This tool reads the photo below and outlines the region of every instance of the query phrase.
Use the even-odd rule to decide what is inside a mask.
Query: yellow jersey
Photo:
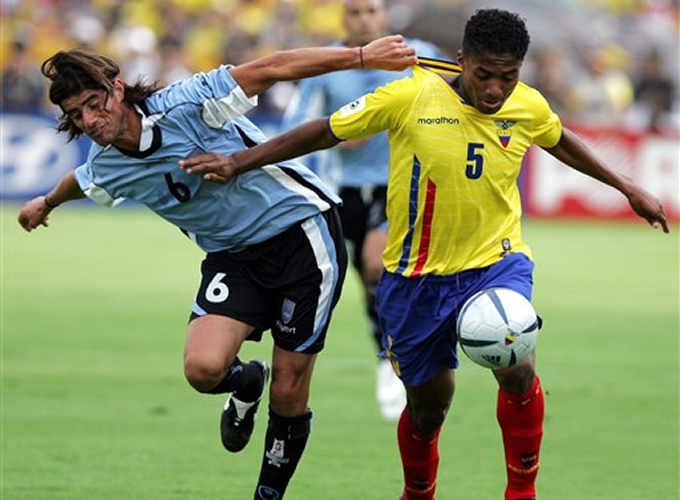
[[[509,252],[521,252],[532,258],[530,248],[521,240],[521,203],[517,180],[526,151],[533,144],[544,147],[554,147],[562,134],[561,122],[538,91],[522,83],[518,84],[499,112],[490,115],[481,113],[463,99],[443,78],[429,70],[415,66],[412,77],[393,82],[344,106],[330,116],[329,125],[334,135],[341,140],[360,138],[387,130],[390,143],[390,163],[387,200],[388,242],[382,258],[387,271],[414,278],[424,274],[445,275],[492,265]]]

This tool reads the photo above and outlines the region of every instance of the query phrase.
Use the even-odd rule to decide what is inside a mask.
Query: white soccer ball
[[[538,340],[539,320],[531,303],[521,294],[506,288],[490,288],[474,295],[464,304],[458,319],[457,328],[459,342],[464,353],[474,362],[484,367],[494,369],[511,367],[527,357],[534,349]]]

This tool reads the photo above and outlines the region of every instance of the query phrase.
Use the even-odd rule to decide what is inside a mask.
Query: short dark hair
[[[492,54],[496,55],[507,54],[515,57],[519,60],[523,61],[528,49],[530,38],[525,22],[518,14],[498,9],[482,9],[477,11],[468,21],[465,27],[462,51],[464,55],[470,56]]]
[[[44,61],[41,67],[42,74],[51,81],[49,89],[49,98],[52,103],[61,107],[64,100],[86,90],[102,90],[111,95],[114,89],[114,79],[120,75],[120,68],[118,64],[108,57],[80,49],[74,49],[67,51],[60,51]],[[147,85],[141,82],[131,85],[125,84],[125,102],[131,105],[139,104],[159,87],[155,84]],[[59,132],[66,131],[69,135],[69,140],[79,137],[83,133],[73,122],[68,115],[63,114],[57,128]]]

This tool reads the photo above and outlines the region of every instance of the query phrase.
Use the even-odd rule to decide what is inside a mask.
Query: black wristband
[[[46,196],[48,195],[44,196],[44,202],[46,206],[50,209],[54,209],[57,208],[58,205],[54,205],[48,202],[48,197]]]

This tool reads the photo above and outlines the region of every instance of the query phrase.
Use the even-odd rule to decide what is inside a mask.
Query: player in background
[[[179,160],[209,151],[229,154],[265,141],[263,133],[242,115],[257,104],[257,96],[278,81],[299,79],[330,71],[364,67],[401,70],[416,61],[414,51],[397,35],[354,48],[316,48],[285,51],[234,67],[224,66],[161,89],[154,85],[128,84],[121,79],[119,65],[107,57],[80,50],[60,51],[43,63],[42,74],[50,80],[49,97],[63,112],[58,128],[73,138],[86,134],[94,141],[86,162],[67,175],[48,193],[26,203],[19,214],[19,222],[27,232],[48,223],[48,215],[60,204],[86,196],[109,207],[126,198],[144,205],[178,228],[207,253],[201,267],[202,279],[191,312],[184,355],[184,370],[187,380],[199,393],[230,394],[221,416],[221,439],[228,451],[239,452],[250,440],[256,411],[266,386],[269,368],[265,361],[239,361],[238,353],[244,340],[259,340],[265,330],[271,329],[274,340],[269,406],[269,421],[255,499],[282,498],[305,447],[311,428],[312,413],[308,405],[311,378],[317,354],[322,350],[332,311],[340,295],[348,260],[336,207],[341,201],[309,169],[295,162],[284,162],[251,172],[224,187],[186,174],[178,168]]]
[[[454,369],[458,366],[455,326],[460,307],[475,293],[493,287],[508,287],[531,299],[534,266],[531,251],[522,238],[520,194],[516,182],[526,150],[535,143],[565,164],[622,192],[635,212],[654,226],[668,233],[668,224],[660,200],[600,161],[573,133],[566,129],[541,94],[518,80],[530,39],[524,22],[517,14],[495,9],[478,10],[467,22],[459,58],[460,74],[442,75],[414,66],[414,76],[394,82],[345,106],[327,118],[314,120],[255,148],[227,157],[206,154],[182,163],[184,170],[216,182],[228,182],[232,177],[256,167],[382,131],[389,130],[391,154],[387,205],[388,241],[384,257],[384,271],[376,293],[384,349],[407,389],[408,403],[399,420],[397,433],[404,474],[403,500],[434,500],[439,457],[438,438],[454,394]],[[497,418],[502,432],[507,476],[505,500],[534,500],[544,416],[544,400],[533,354],[514,367],[492,371],[498,383]]]
[[[371,137],[346,141],[333,150],[317,155],[308,164],[316,163],[320,177],[336,190],[343,202],[339,210],[344,234],[348,244],[351,260],[361,279],[365,297],[365,305],[377,353],[382,351],[380,331],[375,304],[375,290],[382,271],[382,255],[387,239],[385,207],[388,175],[389,149],[387,133],[383,132]],[[412,71],[408,69],[403,72],[351,70],[325,74],[299,82],[295,95],[284,115],[283,129],[290,129],[311,119],[328,115],[342,106],[388,83],[410,75]],[[358,47],[387,34],[388,21],[384,0],[343,0],[343,23],[347,39],[333,43],[331,47]],[[383,358],[377,365],[375,394],[383,417],[388,420],[398,419],[405,403],[404,387],[394,373],[388,360]],[[406,38],[407,43],[414,48],[418,57],[443,58],[444,54],[430,42]]]

